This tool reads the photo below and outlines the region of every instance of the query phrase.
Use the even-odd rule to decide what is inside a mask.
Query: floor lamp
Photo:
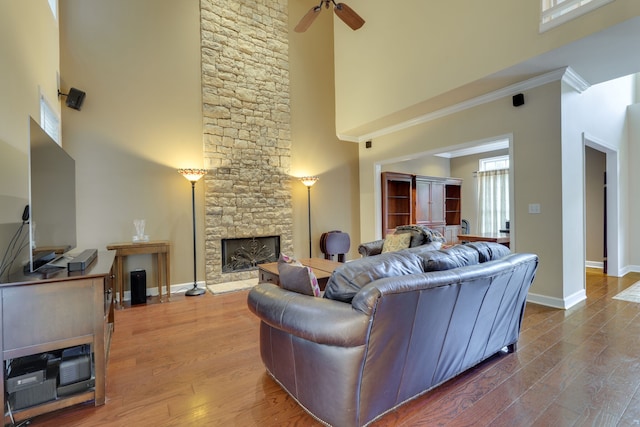
[[[313,257],[312,256],[312,249],[311,226],[311,217],[310,194],[310,190],[313,185],[317,182],[319,178],[315,176],[311,176],[307,177],[303,177],[299,180],[307,187],[308,195],[308,229],[309,237],[308,235],[309,241],[309,258]]]
[[[205,290],[197,287],[196,266],[196,229],[195,206],[195,185],[197,181],[203,177],[206,173],[206,169],[180,169],[177,171],[191,183],[192,193],[192,210],[193,232],[193,276],[194,274],[193,288],[186,291],[185,295],[190,296],[195,296],[204,294]]]

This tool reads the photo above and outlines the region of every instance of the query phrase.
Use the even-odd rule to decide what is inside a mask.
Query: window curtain
[[[477,216],[478,220],[478,224],[477,228],[479,233],[497,233],[505,227],[505,223],[509,218],[509,169],[497,169],[499,170],[483,171],[477,172],[477,178],[478,211]]]

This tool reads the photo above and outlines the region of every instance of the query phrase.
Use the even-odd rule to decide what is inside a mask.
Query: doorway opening
[[[584,225],[585,252],[584,257],[585,267],[602,268],[604,274],[612,276],[619,276],[619,264],[618,237],[619,223],[618,200],[618,151],[605,142],[585,133],[583,137],[584,169]],[[597,252],[602,254],[595,259]],[[598,205],[602,208],[593,207]]]

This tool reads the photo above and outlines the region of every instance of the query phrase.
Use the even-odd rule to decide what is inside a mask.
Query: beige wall
[[[312,256],[322,256],[319,244],[321,233],[339,229],[350,234],[351,246],[347,259],[358,258],[357,245],[361,243],[360,232],[358,166],[358,144],[338,140],[335,134],[335,110],[333,62],[333,15],[324,10],[305,34],[291,31],[297,22],[311,7],[307,2],[289,1],[289,41],[291,94],[292,142],[291,175],[295,177],[317,175],[320,179],[311,189]],[[296,257],[309,257],[307,191],[301,182],[292,182],[294,217],[294,249]]]
[[[57,73],[59,69],[58,28],[50,9],[47,0],[33,0],[28,2],[4,1],[0,5],[0,72],[0,87],[2,95],[0,99],[0,139],[28,153],[28,144],[29,114],[40,123],[40,111],[39,96],[41,91],[58,114],[60,110],[57,93]]]
[[[58,33],[57,25],[46,0],[34,0],[29,2],[15,1],[4,1],[0,3],[0,94],[0,178],[0,258],[4,255],[8,241],[20,225],[23,210],[29,199],[29,117],[31,116],[40,123],[40,93],[46,98],[53,109],[59,113],[60,109],[57,93],[57,75],[59,68]],[[28,253],[25,248],[17,258],[19,266],[28,261]]]
[[[432,176],[447,177],[452,176],[450,172],[450,160],[447,158],[432,156],[424,156],[409,160],[400,162],[386,163],[382,165],[382,171],[400,172],[405,173],[428,176]]]
[[[499,78],[494,76],[475,88],[465,86],[515,65],[624,21],[640,14],[640,3],[635,0],[617,0],[579,18],[544,33],[539,33],[540,1],[494,0],[488,8],[487,3],[470,0],[451,2],[426,2],[422,0],[406,0],[399,6],[390,7],[388,3],[363,0],[354,0],[348,4],[368,21],[359,31],[353,32],[344,25],[336,26],[336,55],[337,133],[356,135],[364,133],[369,129],[392,125],[430,111],[527,79],[532,76],[517,73]],[[449,92],[463,87],[461,92]]]
[[[369,212],[380,209],[375,186],[379,179],[375,166],[391,158],[400,158],[431,150],[435,152],[446,148],[512,135],[513,144],[510,152],[514,173],[515,201],[511,226],[514,251],[538,253],[541,259],[540,268],[532,293],[550,296],[555,302],[563,299],[562,278],[562,212],[561,171],[560,82],[553,82],[527,92],[527,101],[524,106],[516,108],[512,107],[510,97],[501,99],[373,140],[373,148],[367,149],[360,143],[361,212]],[[374,240],[380,237],[374,216],[362,215],[361,230],[363,241]],[[529,203],[539,203],[542,207],[542,214],[528,214]]]
[[[173,284],[193,282],[191,185],[176,172],[181,167],[203,167],[199,32],[199,1],[193,0],[176,2],[169,0],[114,0],[106,2],[97,0],[60,0],[61,85],[63,89],[73,86],[85,91],[87,95],[81,112],[63,108],[63,141],[66,148],[76,160],[78,248],[105,248],[109,243],[131,241],[134,232],[133,219],[146,219],[145,233],[152,239],[170,240],[172,244],[171,279]],[[198,279],[203,280],[203,181],[196,184],[196,210],[198,229]],[[125,272],[137,268],[147,268],[147,282],[151,289],[156,272],[148,255],[129,257]]]
[[[86,91],[87,95],[82,111],[63,110],[63,138],[78,163],[78,221],[79,247],[103,247],[113,241],[130,241],[133,231],[133,219],[145,217],[150,238],[172,240],[172,284],[192,282],[191,186],[175,172],[178,167],[203,167],[200,78],[199,1],[142,0],[136,1],[61,0],[61,29],[63,87],[74,86]],[[319,241],[321,232],[337,229],[350,233],[353,243],[350,257],[356,257],[359,240],[357,145],[339,141],[335,136],[332,60],[331,23],[328,15],[305,34],[291,33],[292,139],[291,175],[317,174],[321,179],[312,189],[313,256],[320,256]],[[294,208],[294,253],[298,257],[308,256],[306,189],[301,184],[293,186]],[[196,185],[196,203],[198,231],[198,280],[204,280],[203,238],[204,182]],[[155,271],[148,256],[132,257],[126,271],[140,267]],[[292,14],[302,15],[308,7],[291,2]]]

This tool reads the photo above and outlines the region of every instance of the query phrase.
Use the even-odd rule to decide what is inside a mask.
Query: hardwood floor
[[[610,298],[640,279],[640,274],[633,273],[621,278],[607,278],[595,269],[587,272],[587,300],[566,311],[528,304],[517,352],[494,357],[381,418],[373,426],[619,426],[640,425],[640,304],[615,300]],[[249,311],[246,304],[247,290],[235,293],[188,298],[175,296],[170,303],[151,304],[118,310],[108,366],[107,403],[102,408],[86,404],[33,419],[31,426],[314,426],[321,425],[302,410],[265,372],[259,357],[257,319]]]

